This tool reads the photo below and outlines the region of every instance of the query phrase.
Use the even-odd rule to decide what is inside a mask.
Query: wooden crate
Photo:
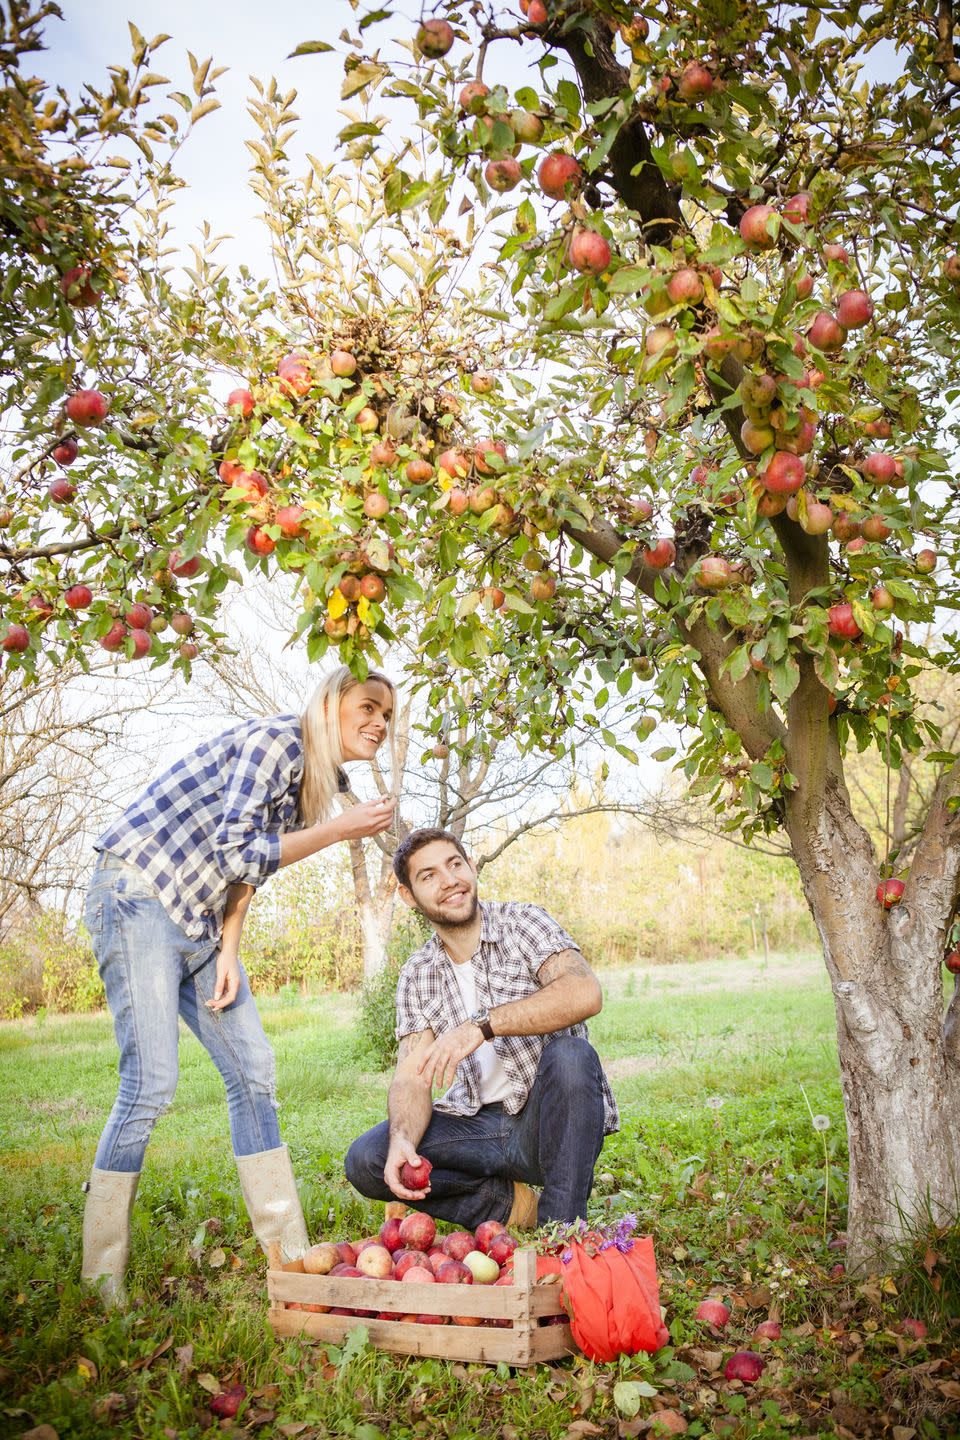
[[[505,1363],[512,1366],[527,1366],[561,1357],[576,1350],[568,1322],[540,1325],[539,1320],[564,1314],[559,1283],[536,1283],[536,1252],[522,1247],[514,1253],[513,1286],[425,1284],[312,1275],[278,1266],[274,1259],[268,1272],[269,1322],[278,1336],[302,1335],[339,1344],[354,1326],[365,1325],[372,1345],[386,1352],[472,1362]],[[292,1310],[286,1307],[292,1302],[360,1308],[395,1314],[457,1315],[509,1321],[509,1327],[437,1325]]]

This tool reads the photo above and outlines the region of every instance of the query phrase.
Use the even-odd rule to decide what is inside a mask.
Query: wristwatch
[[[491,1025],[488,1011],[485,1009],[481,1009],[473,1013],[469,1018],[471,1023],[477,1025],[486,1041],[492,1041],[494,1038],[494,1033]]]

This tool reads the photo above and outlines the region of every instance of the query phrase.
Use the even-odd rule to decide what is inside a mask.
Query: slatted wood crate
[[[282,1267],[274,1256],[268,1271],[269,1322],[277,1336],[306,1335],[320,1341],[340,1343],[355,1325],[365,1325],[372,1345],[386,1352],[472,1362],[505,1363],[512,1366],[528,1366],[555,1359],[577,1350],[560,1299],[560,1283],[537,1283],[535,1251],[522,1248],[514,1252],[513,1286],[424,1284],[308,1274]],[[356,1308],[399,1315],[418,1314],[477,1317],[482,1321],[509,1322],[500,1326],[414,1323],[289,1309],[290,1303]],[[539,1323],[563,1315],[563,1323]]]

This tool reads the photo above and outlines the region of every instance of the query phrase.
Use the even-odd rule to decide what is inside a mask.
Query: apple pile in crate
[[[387,1219],[376,1236],[353,1242],[323,1242],[312,1247],[302,1258],[305,1273],[355,1279],[358,1287],[356,1307],[329,1307],[317,1304],[287,1302],[288,1309],[430,1324],[454,1323],[468,1326],[509,1325],[510,1321],[485,1321],[477,1317],[382,1312],[363,1307],[363,1280],[418,1283],[512,1285],[512,1256],[518,1242],[498,1220],[483,1221],[473,1233],[460,1229],[439,1237],[433,1217],[416,1211],[400,1219]]]

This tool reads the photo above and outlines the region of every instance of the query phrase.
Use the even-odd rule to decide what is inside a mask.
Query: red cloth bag
[[[572,1336],[584,1354],[591,1360],[609,1362],[620,1354],[634,1354],[640,1351],[654,1352],[669,1342],[669,1334],[661,1319],[658,1283],[652,1238],[643,1237],[633,1241],[628,1252],[609,1246],[592,1254],[577,1240],[568,1245],[569,1260],[560,1261],[548,1256],[550,1263],[542,1272],[538,1260],[538,1274],[558,1271],[562,1278],[562,1298],[570,1316]]]

